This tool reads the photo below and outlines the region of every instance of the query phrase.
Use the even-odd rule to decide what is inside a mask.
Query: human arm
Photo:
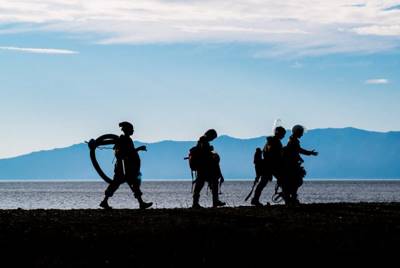
[[[314,150],[308,151],[310,150],[306,150],[300,147],[300,154],[306,155],[311,156],[309,155],[317,156],[318,154],[319,153]]]
[[[144,145],[142,146],[140,146],[137,148],[136,149],[137,152],[142,151],[147,151],[147,147]]]

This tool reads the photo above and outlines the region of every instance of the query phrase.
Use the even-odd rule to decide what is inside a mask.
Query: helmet
[[[279,126],[275,128],[274,131],[275,135],[279,133],[286,134],[286,131],[284,127],[280,126]]]
[[[132,129],[134,128],[132,124],[126,121],[119,123],[119,127],[121,127],[123,131],[125,128],[125,130],[128,129]]]
[[[214,129],[210,129],[206,131],[204,135],[205,136],[206,136],[208,140],[212,141],[213,140],[218,137],[216,130]]]
[[[304,133],[305,129],[302,125],[295,125],[292,129],[292,133]]]

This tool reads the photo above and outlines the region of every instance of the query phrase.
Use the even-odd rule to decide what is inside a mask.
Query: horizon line
[[[304,179],[304,182],[355,182],[353,181],[360,182],[379,182],[384,181],[388,182],[393,181],[400,182],[400,177],[398,178],[380,178],[382,179],[376,178],[308,178]],[[58,179],[60,180],[54,179],[0,179],[0,183],[24,182],[58,182],[62,183],[69,182],[93,182],[106,183],[101,179]],[[144,182],[191,182],[191,177],[186,179],[145,179]],[[250,179],[225,179],[225,182],[245,182],[254,181],[254,177]],[[276,183],[276,180],[272,181]]]

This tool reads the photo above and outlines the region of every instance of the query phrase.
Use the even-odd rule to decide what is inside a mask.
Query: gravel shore
[[[400,243],[400,203],[338,203],[334,204],[309,204],[296,207],[288,207],[280,205],[261,208],[245,207],[195,210],[187,209],[113,210],[0,210],[0,248],[3,262],[13,264],[21,263],[36,267],[85,266],[89,265],[143,267],[153,266],[164,267],[186,266],[190,267],[223,264],[267,264],[271,260],[295,261],[290,257],[299,258],[297,262],[316,256],[330,257],[332,261],[350,257],[354,260],[395,259]]]

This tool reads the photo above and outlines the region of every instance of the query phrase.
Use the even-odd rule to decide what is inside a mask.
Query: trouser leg
[[[282,195],[282,197],[285,203],[287,203],[288,197],[288,193],[286,185],[283,183],[281,183]]]
[[[294,204],[296,202],[297,198],[297,189],[298,187],[296,182],[292,181],[291,181],[288,186],[288,200],[289,204]]]
[[[216,180],[212,180],[214,181],[210,182],[210,186],[212,194],[213,203],[215,204],[218,203],[219,199],[219,194],[218,187],[219,189],[218,181]]]
[[[112,197],[115,192],[123,182],[123,180],[119,179],[115,177],[114,177],[113,181],[110,183],[105,191],[105,195],[107,198]]]
[[[266,186],[269,180],[269,176],[264,175],[262,176],[261,177],[260,182],[258,184],[255,191],[253,199],[255,201],[259,201],[261,194],[263,190]]]
[[[290,182],[290,177],[284,177],[286,178],[282,178],[281,183],[282,192],[282,196],[284,200],[285,204],[291,203],[290,202],[291,191]]]
[[[303,179],[300,177],[295,177],[294,179],[293,177],[293,182],[291,184],[290,197],[292,202],[297,203],[298,203],[298,190],[301,186],[303,183]]]
[[[205,182],[205,181],[202,177],[198,177],[195,182],[195,184],[193,194],[193,204],[199,204],[200,194],[201,191],[204,186]]]
[[[128,182],[128,184],[130,188],[134,194],[135,198],[140,199],[141,199],[142,193],[140,189],[141,183],[142,182],[138,179],[134,178],[135,179],[130,179]]]
[[[293,202],[298,203],[299,203],[298,196],[298,190],[300,186],[298,183],[297,186],[296,184],[293,188],[292,195]]]
[[[142,193],[140,189],[141,181],[135,176],[129,176],[128,180],[127,178],[127,183],[131,190],[134,194],[134,196],[138,201],[140,205],[144,203],[142,197]]]

